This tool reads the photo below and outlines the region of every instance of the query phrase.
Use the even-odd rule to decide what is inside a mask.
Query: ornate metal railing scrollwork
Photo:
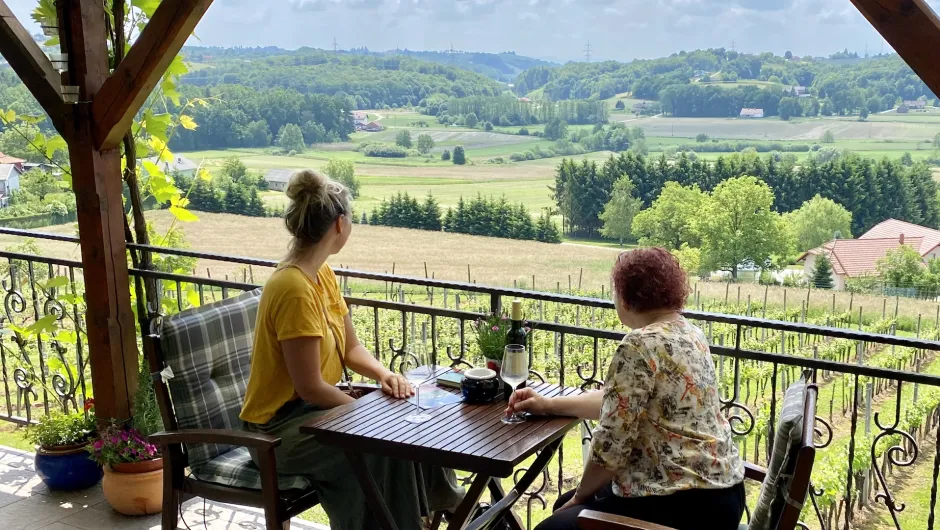
[[[889,436],[900,436],[901,442],[886,449],[883,454],[893,466],[906,467],[913,465],[919,453],[919,449],[915,438],[902,429],[898,429],[901,417],[902,381],[898,381],[894,418],[892,425],[886,426],[881,424],[878,411],[874,415],[873,420],[875,424],[881,431],[872,441],[870,450],[872,463],[876,463],[876,454],[879,441]],[[883,502],[888,509],[896,528],[902,530],[897,514],[905,510],[905,503],[898,503],[888,487],[888,483],[879,465],[872,465],[882,490],[875,494],[875,500]]]

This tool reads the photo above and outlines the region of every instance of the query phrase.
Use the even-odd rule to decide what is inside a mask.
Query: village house
[[[379,122],[373,121],[362,127],[362,130],[366,132],[380,132],[385,129]]]
[[[905,100],[902,105],[907,107],[911,110],[924,110],[926,106],[926,99],[919,99],[915,100]]]
[[[363,127],[368,124],[368,113],[359,111],[355,111],[351,113],[351,114],[355,128],[359,130]]]
[[[755,108],[742,108],[739,116],[742,118],[764,118],[764,110]]]
[[[185,157],[175,155],[173,159],[169,161],[162,161],[157,157],[151,157],[144,160],[156,165],[166,173],[171,175],[175,174],[179,174],[186,177],[194,177],[200,165]],[[142,171],[146,172],[146,168]]]
[[[889,219],[875,226],[857,239],[834,239],[817,248],[806,251],[796,262],[804,264],[804,273],[808,278],[814,274],[816,256],[823,255],[828,257],[832,265],[832,276],[834,289],[843,290],[848,279],[877,275],[877,262],[889,251],[895,250],[905,244],[917,251],[925,262],[940,256],[940,231],[894,219]]]
[[[271,169],[264,175],[264,179],[268,186],[268,189],[274,191],[285,191],[291,177],[297,170],[291,169]]]
[[[0,207],[8,207],[10,194],[14,190],[19,189],[20,182],[20,178],[22,174],[22,169],[15,164],[5,163],[0,163]]]

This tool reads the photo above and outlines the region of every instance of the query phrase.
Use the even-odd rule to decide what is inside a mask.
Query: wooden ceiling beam
[[[55,69],[49,59],[9,8],[4,0],[0,0],[0,52],[31,93],[50,117],[55,127],[63,134],[65,107],[61,93],[61,76]]]
[[[856,7],[934,93],[940,95],[940,19],[924,0],[851,0]]]
[[[94,142],[98,149],[107,149],[117,147],[130,127],[134,118],[211,4],[213,0],[163,0],[125,57],[94,98],[92,108],[95,126]]]

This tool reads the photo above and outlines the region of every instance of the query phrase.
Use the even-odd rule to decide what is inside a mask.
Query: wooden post
[[[87,336],[97,417],[105,421],[112,419],[124,420],[131,417],[131,400],[137,386],[138,360],[135,324],[130,299],[122,203],[121,159],[119,149],[97,150],[94,145],[94,127],[91,102],[109,75],[107,40],[103,3],[71,0],[60,11],[60,31],[63,53],[68,53],[70,82],[79,87],[79,104],[74,105],[72,129],[68,135],[72,176],[76,199],[87,307]]]

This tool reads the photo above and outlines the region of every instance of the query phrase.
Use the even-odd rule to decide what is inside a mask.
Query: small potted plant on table
[[[491,369],[499,373],[500,372],[506,341],[506,335],[510,328],[511,322],[508,317],[497,315],[491,315],[484,319],[478,319],[474,324],[477,344],[482,354],[486,360],[486,367]]]
[[[35,467],[37,474],[50,490],[72,491],[88,488],[98,483],[102,476],[102,467],[89,457],[86,448],[97,432],[94,415],[89,413],[92,403],[88,400],[85,411],[71,414],[55,413],[42,419],[39,424],[28,428],[27,439],[36,446]]]

